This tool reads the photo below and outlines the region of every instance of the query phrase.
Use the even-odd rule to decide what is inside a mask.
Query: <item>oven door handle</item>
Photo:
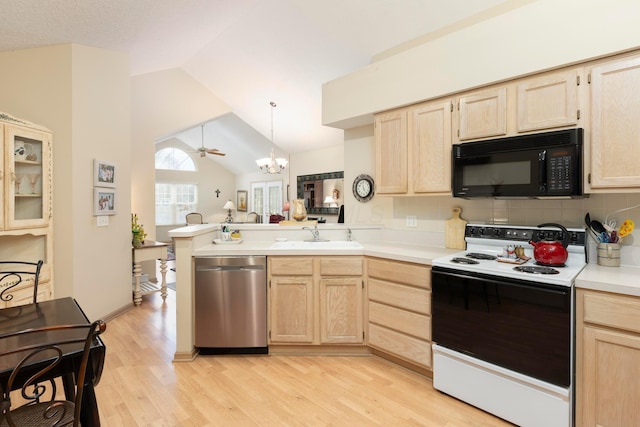
[[[571,293],[571,287],[535,282],[532,283],[516,279],[502,278],[504,277],[486,275],[478,273],[461,273],[448,269],[444,271],[433,267],[432,271],[432,275],[439,275],[458,278],[466,280],[481,281],[509,286],[536,289],[541,289],[547,292],[559,295],[566,295]]]

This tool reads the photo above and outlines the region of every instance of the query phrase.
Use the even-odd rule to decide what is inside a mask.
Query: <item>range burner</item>
[[[544,266],[518,266],[513,268],[513,270],[532,274],[559,274],[558,270],[550,267]]]
[[[475,260],[469,258],[461,257],[456,257],[452,259],[451,258],[451,262],[463,264],[479,264],[479,262]]]
[[[473,258],[473,259],[490,260],[496,260],[497,256],[492,255],[483,253],[471,252],[466,254],[466,257]]]

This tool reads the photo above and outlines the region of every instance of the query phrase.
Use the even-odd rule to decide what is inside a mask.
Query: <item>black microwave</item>
[[[483,197],[528,198],[583,198],[583,128],[573,128],[564,130],[458,144],[453,144],[452,155],[452,184],[454,197],[466,198]]]

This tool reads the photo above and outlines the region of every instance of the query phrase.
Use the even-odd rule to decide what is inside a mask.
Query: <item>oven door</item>
[[[567,387],[571,385],[572,301],[572,287],[550,285],[481,274],[464,272],[440,267],[432,267],[432,323],[433,341],[439,345],[549,383]]]

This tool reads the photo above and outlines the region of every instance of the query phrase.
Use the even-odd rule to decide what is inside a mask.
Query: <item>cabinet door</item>
[[[313,277],[272,277],[270,281],[270,342],[289,343],[312,343],[314,339],[314,312]]]
[[[640,126],[640,57],[609,63],[593,68],[590,74],[591,92],[591,188],[640,188]]]
[[[320,279],[320,311],[321,343],[363,343],[363,334],[362,279],[353,277]]]
[[[460,97],[458,101],[459,117],[459,126],[458,137],[460,141],[496,136],[504,136],[507,132],[507,87],[498,87],[500,88],[491,89],[480,92],[476,92]]]
[[[414,193],[451,193],[451,119],[452,105],[451,101],[422,104],[409,110],[409,154],[411,187]]]
[[[48,225],[50,214],[50,153],[51,135],[43,132],[11,125],[5,125],[5,150],[6,178],[4,183],[5,201],[5,229],[18,229],[36,227],[44,227]]]
[[[577,415],[577,425],[588,427],[593,426],[609,427],[616,426],[640,426],[640,411],[637,404],[640,400],[640,382],[638,382],[638,373],[640,373],[640,337],[636,335],[598,328],[586,325],[584,329],[584,346],[582,390],[578,390],[578,399],[582,391],[581,405],[582,413]]]
[[[376,166],[376,192],[380,194],[389,193],[407,193],[407,114],[406,110],[400,110],[376,115],[375,120]]]
[[[523,132],[548,129],[557,127],[572,126],[576,125],[578,121],[578,70],[574,69],[530,79],[526,79],[517,84],[516,88],[517,94],[517,132]]]

